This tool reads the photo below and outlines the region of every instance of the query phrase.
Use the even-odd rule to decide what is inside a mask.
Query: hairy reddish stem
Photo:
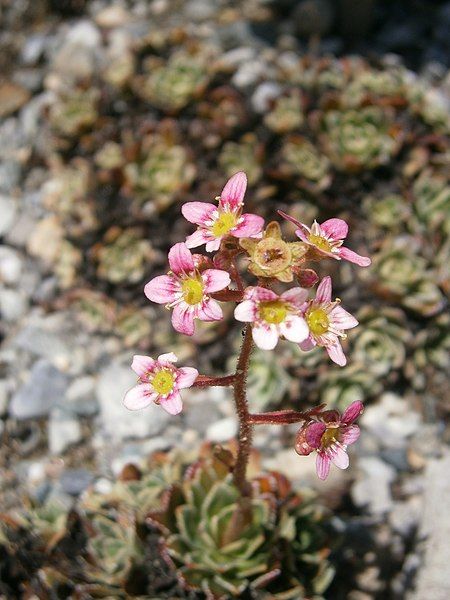
[[[301,422],[305,420],[308,415],[299,411],[289,410],[284,410],[278,411],[264,413],[250,414],[248,416],[248,421],[252,424],[267,424],[282,425]]]
[[[252,425],[249,419],[248,405],[246,395],[246,383],[248,372],[250,357],[253,345],[251,325],[247,324],[244,329],[244,336],[243,341],[238,359],[234,385],[234,399],[239,421],[238,446],[238,453],[233,474],[234,482],[243,496],[248,496],[250,492],[248,483],[246,479],[246,472],[252,444]]]
[[[220,387],[233,386],[236,378],[235,374],[221,377],[212,377],[204,375],[199,375],[195,381],[192,387]]]

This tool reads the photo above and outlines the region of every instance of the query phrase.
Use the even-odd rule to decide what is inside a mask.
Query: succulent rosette
[[[343,331],[358,326],[358,320],[341,307],[339,299],[332,301],[332,287],[331,278],[328,276],[322,280],[317,289],[316,297],[305,304],[303,308],[303,313],[310,333],[306,340],[300,344],[300,348],[305,351],[310,350],[317,345],[324,347],[332,361],[340,366],[344,366],[347,361],[340,343],[339,338],[345,339],[346,335]]]
[[[238,172],[228,180],[219,198],[218,207],[211,203],[197,202],[188,202],[182,206],[182,215],[190,222],[198,225],[198,229],[186,239],[187,248],[194,248],[206,243],[206,251],[215,251],[219,249],[222,239],[227,236],[242,238],[254,237],[260,234],[264,225],[264,219],[257,215],[242,212],[247,184],[247,178],[244,172]]]
[[[307,339],[309,334],[308,327],[301,313],[301,309],[305,302],[308,292],[302,288],[292,288],[280,295],[268,289],[261,287],[248,287],[245,292],[243,301],[235,308],[235,318],[240,321],[252,323],[252,333],[255,344],[261,349],[268,350],[275,348],[281,336],[288,340],[299,343]]]
[[[173,363],[177,361],[175,353],[167,353],[159,356],[156,360],[148,356],[134,355],[131,367],[139,377],[139,383],[128,391],[124,399],[124,405],[131,410],[137,410],[148,407],[152,403],[158,404],[170,414],[175,415],[182,411],[181,390],[192,386],[198,376],[197,368],[185,367],[176,368]]]
[[[207,269],[200,272],[192,255],[185,243],[177,243],[170,249],[168,257],[171,270],[167,275],[157,276],[147,283],[144,290],[148,299],[159,304],[166,304],[169,308],[173,308],[172,323],[175,330],[188,335],[194,335],[194,319],[199,319],[203,321],[217,321],[223,318],[222,310],[218,302],[211,298],[210,294],[226,288],[230,283],[230,276],[227,272],[217,269]]]
[[[338,260],[343,259],[361,266],[366,267],[371,264],[371,259],[360,255],[353,251],[343,245],[344,241],[348,234],[348,225],[344,220],[335,218],[329,219],[320,224],[316,221],[309,227],[282,211],[278,211],[281,216],[294,224],[297,228],[295,232],[298,237],[322,257],[329,257]]]
[[[359,401],[355,401],[345,410],[342,416],[335,410],[325,411],[319,414],[318,420],[310,421],[301,428],[297,435],[295,448],[297,453],[301,455],[309,455],[312,451],[317,451],[316,468],[318,477],[323,480],[327,478],[332,463],[340,469],[347,469],[349,462],[347,447],[358,440],[360,433],[360,428],[353,422],[363,413],[363,404]]]

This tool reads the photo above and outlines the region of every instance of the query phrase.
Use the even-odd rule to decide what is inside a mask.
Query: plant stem
[[[236,378],[235,374],[230,375],[219,377],[212,377],[204,375],[199,375],[195,381],[192,387],[200,387],[198,388],[207,387],[222,387],[233,386]]]
[[[297,423],[305,420],[308,416],[304,413],[292,410],[283,410],[281,411],[277,411],[264,413],[250,414],[248,416],[248,421],[253,424],[264,424],[285,425],[293,423]]]
[[[244,329],[244,336],[243,341],[238,359],[234,385],[234,399],[239,421],[238,446],[238,453],[233,475],[235,484],[239,489],[244,497],[249,495],[249,485],[246,479],[246,471],[251,449],[252,441],[252,426],[249,419],[249,414],[246,393],[246,383],[249,365],[250,357],[253,345],[251,325],[247,324]]]

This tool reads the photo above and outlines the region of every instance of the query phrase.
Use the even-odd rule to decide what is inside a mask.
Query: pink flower
[[[148,356],[134,355],[131,367],[139,377],[139,382],[125,394],[124,405],[131,410],[137,410],[147,407],[153,402],[162,406],[170,414],[175,415],[182,411],[182,402],[179,390],[192,386],[198,376],[198,372],[195,368],[189,367],[177,368],[172,364],[178,360],[174,353],[161,354],[156,360]]]
[[[300,429],[297,435],[295,449],[299,455],[308,455],[315,450],[317,452],[316,469],[318,477],[323,480],[327,478],[332,463],[341,469],[346,469],[350,463],[347,453],[347,447],[358,440],[360,433],[360,428],[352,423],[363,413],[363,404],[359,401],[355,401],[347,408],[342,416],[335,410],[326,411],[317,416],[318,420],[310,421]]]
[[[301,309],[305,302],[308,291],[298,287],[290,289],[279,296],[274,292],[262,287],[248,287],[245,291],[243,301],[236,307],[234,315],[237,320],[252,323],[252,333],[255,344],[261,349],[270,350],[276,347],[280,335],[291,341],[299,343],[306,339],[309,333],[307,325],[301,313]]]
[[[343,220],[335,218],[329,219],[319,225],[316,220],[310,228],[282,211],[277,211],[280,215],[297,226],[296,235],[304,242],[315,249],[319,254],[339,260],[343,259],[364,267],[371,265],[371,259],[360,255],[343,246],[344,241],[348,233],[348,224]]]
[[[194,248],[206,243],[206,251],[218,251],[222,239],[226,236],[232,236],[238,238],[245,238],[258,236],[262,231],[264,224],[264,219],[257,215],[246,213],[242,214],[244,196],[247,184],[247,178],[244,172],[238,172],[228,180],[220,196],[218,206],[210,203],[198,202],[189,202],[183,205],[182,214],[190,222],[198,225],[198,229],[186,239],[187,248]]]
[[[196,267],[195,258],[184,243],[177,243],[170,249],[168,257],[171,270],[167,275],[157,276],[147,283],[144,290],[146,296],[155,303],[166,304],[168,308],[173,308],[172,323],[175,330],[186,335],[194,335],[194,319],[198,318],[203,321],[217,321],[223,318],[222,310],[218,303],[208,295],[226,288],[230,283],[230,276],[226,271],[215,269],[207,269],[201,272]]]
[[[300,348],[305,351],[310,350],[317,345],[324,347],[328,353],[332,361],[341,366],[346,365],[346,359],[339,338],[346,338],[345,330],[352,328],[358,325],[358,321],[340,306],[340,300],[331,301],[332,287],[331,278],[327,275],[318,286],[315,299],[305,303],[302,310],[310,332],[308,338],[300,344]]]

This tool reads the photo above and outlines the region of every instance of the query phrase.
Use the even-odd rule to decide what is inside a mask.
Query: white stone
[[[261,114],[268,112],[271,102],[280,95],[281,91],[281,87],[277,83],[273,82],[264,82],[259,85],[256,89],[253,95],[251,100],[253,107],[255,111]]]
[[[371,514],[383,514],[391,510],[393,505],[391,490],[391,485],[396,477],[395,469],[376,457],[361,457],[358,461],[358,465],[360,472],[358,480],[353,486],[351,492],[352,498],[357,506],[368,506]]]
[[[421,424],[421,416],[411,407],[411,403],[408,400],[389,392],[384,394],[378,403],[366,408],[360,420],[362,427],[368,429],[385,447],[401,447],[405,444],[405,440],[412,435],[417,432]]]
[[[51,413],[48,425],[48,440],[50,453],[54,455],[59,455],[61,454],[72,445],[78,443],[82,438],[82,432],[80,424],[78,420],[64,411],[59,409],[54,409]]]
[[[0,314],[2,319],[6,322],[13,323],[17,321],[26,313],[28,306],[28,302],[26,297],[22,291],[18,290],[8,289],[0,287]]]
[[[0,195],[0,236],[5,235],[9,231],[13,224],[16,218],[17,208],[15,200],[11,197],[3,195]]]
[[[0,281],[8,285],[15,285],[19,283],[22,271],[22,260],[18,252],[7,246],[0,246]]]
[[[417,577],[416,589],[410,596],[410,600],[448,600],[450,596],[450,547],[449,543],[450,535],[450,517],[448,500],[450,496],[450,479],[447,475],[450,471],[450,452],[447,448],[441,458],[429,461],[425,475],[425,492],[423,516],[418,539],[426,539],[424,559]]]
[[[221,419],[209,426],[206,432],[206,438],[211,441],[216,442],[224,442],[230,439],[235,437],[237,433],[237,417],[229,417],[227,418]]]

